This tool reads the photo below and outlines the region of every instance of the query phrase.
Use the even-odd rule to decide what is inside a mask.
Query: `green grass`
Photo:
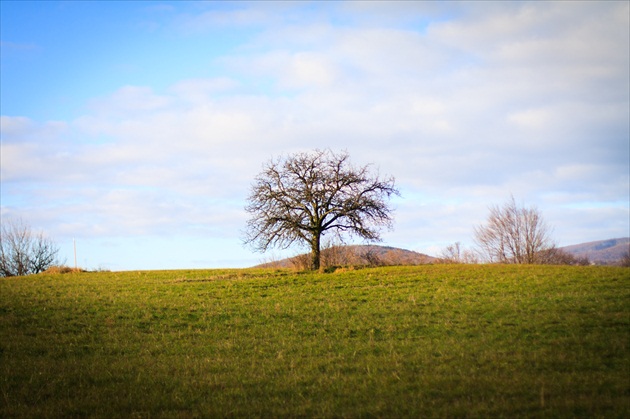
[[[488,266],[437,265],[433,266],[379,268],[321,274],[273,270],[168,271],[42,275],[0,280],[0,417],[296,417],[630,417],[630,269],[607,267]]]

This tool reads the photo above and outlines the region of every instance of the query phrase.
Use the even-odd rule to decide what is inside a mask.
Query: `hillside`
[[[387,267],[306,274],[292,270],[258,269],[48,273],[0,280],[0,418],[57,418],[80,417],[111,418],[210,418],[371,417],[394,418],[630,418],[628,367],[630,363],[630,269],[606,266],[434,265]]]
[[[335,246],[327,249],[323,249],[321,255],[321,262],[324,267],[334,266],[355,265],[389,266],[396,265],[418,265],[432,263],[436,261],[434,257],[421,253],[404,249],[386,246],[370,245],[350,245],[348,246]],[[303,268],[308,265],[310,256],[309,254],[302,254],[294,257],[265,263],[255,266],[259,268],[283,268],[292,267]]]
[[[347,246],[336,246],[322,250],[322,267],[351,265],[358,266],[364,265],[381,266],[414,265],[428,264],[437,262],[438,258],[414,251],[389,246],[371,245],[351,245]],[[625,255],[630,251],[630,238],[618,238],[582,243],[559,248],[577,258],[586,258],[592,263],[600,265],[615,265],[620,264]],[[306,268],[310,260],[310,255],[306,253],[293,257],[264,263],[254,266],[258,268]]]
[[[609,265],[618,263],[630,250],[630,238],[620,238],[597,241],[590,242],[562,247],[561,249],[574,256],[580,258],[586,257],[591,263]]]

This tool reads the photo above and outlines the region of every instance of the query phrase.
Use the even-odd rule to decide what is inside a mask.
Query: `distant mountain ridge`
[[[396,247],[376,245],[350,245],[346,246],[336,246],[322,250],[322,266],[361,265],[416,265],[438,263],[441,259],[429,255]],[[619,264],[630,250],[630,237],[589,242],[566,246],[558,248],[577,258],[585,258],[592,263],[604,265],[610,265]],[[280,260],[265,262],[254,267],[279,268],[297,267],[304,268],[309,262],[311,256],[307,253]]]
[[[560,249],[578,258],[587,258],[591,263],[602,264],[613,264],[617,263],[623,259],[626,253],[630,252],[630,237],[619,238],[596,241],[561,247]]]

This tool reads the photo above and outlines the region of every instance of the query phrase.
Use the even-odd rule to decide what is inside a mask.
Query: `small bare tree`
[[[456,242],[450,245],[443,249],[439,258],[440,262],[445,263],[461,263],[462,257],[461,242]]]
[[[5,277],[26,275],[39,273],[44,271],[57,263],[57,256],[59,249],[52,240],[44,236],[42,232],[38,233],[34,233],[28,224],[19,219],[11,219],[7,220],[2,220],[0,231],[0,276]]]
[[[537,259],[537,263],[543,264],[554,265],[580,265],[585,266],[590,264],[588,258],[584,256],[580,257],[575,256],[562,249],[553,246],[538,253]]]
[[[513,195],[510,200],[500,207],[496,206],[490,208],[490,214],[486,224],[475,228],[475,240],[481,253],[493,262],[523,264],[545,263],[545,259],[549,254],[549,250],[555,247],[550,237],[549,228],[544,221],[540,212],[534,207],[526,208],[517,206]]]
[[[392,194],[398,194],[393,177],[382,179],[371,171],[369,166],[355,168],[350,163],[348,153],[337,154],[329,150],[315,150],[314,152],[298,153],[283,159],[269,161],[254,182],[245,210],[252,215],[247,224],[245,243],[264,253],[271,246],[288,247],[296,242],[309,245],[311,249],[311,269],[316,270],[320,269],[321,238],[324,233],[330,231],[358,236],[369,241],[376,241],[380,239],[378,227],[391,227],[391,210],[386,201]]]
[[[478,259],[473,250],[464,249],[459,241],[449,245],[444,249],[442,251],[438,259],[439,263],[452,264],[474,264],[478,263]]]
[[[339,240],[332,240],[323,244],[321,251],[321,259],[320,266],[324,268],[346,266],[351,265],[356,263],[356,257],[353,248],[345,245]]]

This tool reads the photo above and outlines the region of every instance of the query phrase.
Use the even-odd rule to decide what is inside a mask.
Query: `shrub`
[[[57,266],[52,266],[41,273],[46,274],[64,274],[71,273],[86,272],[86,271],[80,268],[73,268],[63,265],[59,265]]]

